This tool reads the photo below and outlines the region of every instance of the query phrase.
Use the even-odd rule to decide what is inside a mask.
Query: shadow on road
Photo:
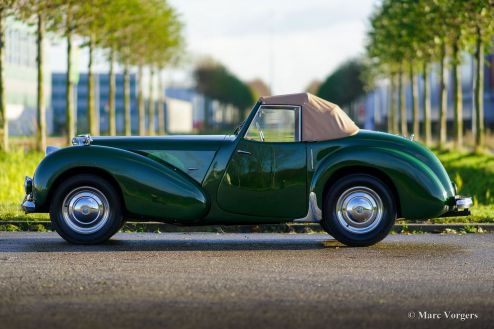
[[[119,234],[105,244],[88,246],[82,245],[73,245],[64,241],[57,234],[43,233],[39,234],[31,233],[20,235],[15,233],[0,236],[0,252],[93,252],[124,252],[133,251],[137,252],[146,251],[237,251],[320,250],[344,250],[357,249],[362,253],[369,253],[392,256],[390,257],[433,256],[462,252],[462,249],[450,243],[438,243],[437,238],[430,241],[418,241],[410,239],[398,242],[393,238],[389,238],[374,246],[366,248],[352,248],[345,246],[325,235],[299,235],[277,234],[213,234],[209,233],[183,234]]]
[[[66,242],[57,236],[52,235],[48,237],[39,236],[33,237],[1,237],[0,242],[0,252],[95,252],[160,251],[205,251],[280,250],[306,250],[336,248],[345,248],[347,247],[335,241],[322,238],[316,239],[312,237],[304,238],[289,236],[283,238],[267,237],[259,238],[242,234],[230,237],[223,237],[215,235],[196,235],[180,237],[176,235],[168,236],[164,234],[157,237],[159,238],[142,235],[137,238],[126,239],[125,235],[120,235],[101,245],[73,245]]]

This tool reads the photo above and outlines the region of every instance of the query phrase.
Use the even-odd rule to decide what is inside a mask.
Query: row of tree
[[[149,70],[150,85],[150,95],[154,94],[155,75],[159,76],[159,90],[163,90],[161,76],[165,67],[176,63],[182,53],[183,47],[182,24],[175,10],[164,0],[0,0],[0,119],[1,147],[8,150],[8,122],[6,116],[5,80],[3,76],[5,44],[5,17],[12,16],[36,27],[38,85],[37,98],[37,149],[44,150],[46,143],[46,121],[43,79],[44,53],[43,47],[47,32],[56,37],[65,38],[67,45],[66,122],[67,144],[76,133],[74,91],[77,76],[73,61],[74,48],[77,47],[75,39],[83,40],[82,46],[88,49],[88,109],[87,114],[90,135],[99,135],[99,125],[94,92],[95,77],[93,71],[95,49],[103,49],[107,55],[109,71],[109,104],[109,135],[116,135],[115,112],[115,63],[120,63],[124,68],[124,130],[127,135],[131,135],[130,108],[130,69],[137,68],[138,75],[138,101],[139,135],[155,134],[155,122],[156,110],[154,101],[150,100],[148,108],[148,127],[145,126],[145,102],[143,94],[143,71],[146,66]],[[160,133],[164,131],[163,99],[160,91],[158,101],[158,124]]]
[[[420,136],[419,121],[419,101],[424,108],[424,142],[431,144],[431,112],[430,75],[432,63],[438,63],[440,68],[439,77],[440,90],[439,95],[439,131],[438,146],[443,148],[447,140],[448,73],[451,69],[453,76],[452,82],[454,115],[454,142],[460,148],[463,143],[463,126],[461,72],[460,68],[466,51],[474,54],[475,64],[475,76],[473,80],[474,100],[474,127],[476,148],[481,149],[484,145],[484,120],[483,97],[484,62],[485,52],[493,45],[494,35],[494,0],[384,0],[371,16],[367,50],[370,61],[368,74],[374,82],[376,77],[389,79],[391,96],[388,120],[388,131],[408,135],[405,99],[405,88],[408,82],[412,91],[412,130],[416,137]],[[418,83],[419,78],[423,79],[424,88],[421,101],[419,100]]]

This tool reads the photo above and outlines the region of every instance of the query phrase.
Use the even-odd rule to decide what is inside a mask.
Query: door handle
[[[237,153],[245,155],[251,155],[251,152],[238,149],[237,152]]]

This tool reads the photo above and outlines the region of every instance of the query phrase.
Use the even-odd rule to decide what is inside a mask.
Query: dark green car
[[[158,221],[182,225],[241,224],[261,224],[291,222],[319,222],[326,231],[344,244],[355,246],[371,245],[381,240],[388,234],[396,218],[416,219],[468,215],[472,199],[458,197],[456,189],[441,163],[432,152],[417,142],[391,134],[360,130],[338,106],[306,93],[260,98],[243,125],[233,135],[223,136],[111,137],[80,136],[73,139],[73,146],[60,149],[49,147],[46,155],[37,168],[33,179],[26,177],[25,184],[26,195],[21,207],[27,212],[49,212],[53,225],[62,237],[71,243],[92,244],[104,242],[119,230],[127,218]]]

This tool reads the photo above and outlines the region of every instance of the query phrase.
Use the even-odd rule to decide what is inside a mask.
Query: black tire
[[[113,236],[123,225],[122,204],[118,191],[111,183],[99,176],[90,174],[79,174],[68,179],[61,183],[57,188],[55,193],[52,198],[50,206],[50,216],[52,224],[60,236],[68,242],[75,244],[97,244],[105,242]]]
[[[372,245],[380,241],[386,237],[394,224],[397,216],[396,204],[393,195],[387,185],[377,178],[373,176],[365,174],[354,174],[342,178],[332,184],[324,199],[323,216],[321,224],[325,231],[342,243],[349,246],[360,247]],[[337,208],[341,208],[340,212]]]

